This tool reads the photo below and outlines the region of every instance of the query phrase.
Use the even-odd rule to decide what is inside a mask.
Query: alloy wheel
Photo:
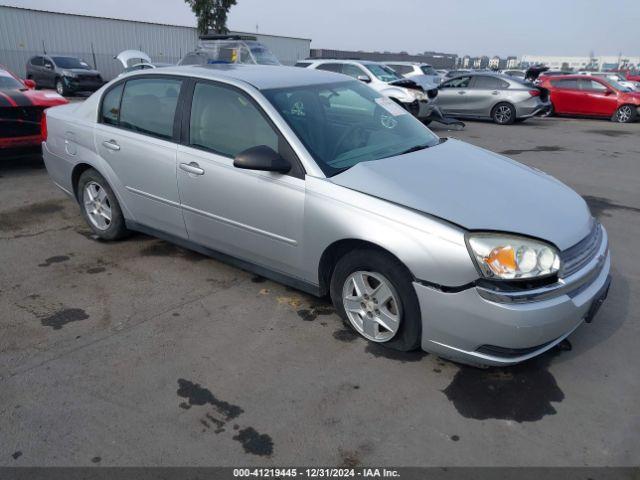
[[[628,106],[623,106],[619,108],[617,115],[618,122],[623,123],[624,123],[628,122],[631,118],[633,113],[630,106],[626,105]]]
[[[112,212],[110,203],[108,197],[104,188],[94,181],[90,181],[85,185],[83,193],[83,200],[86,212],[89,219],[93,226],[100,230],[107,230],[111,224],[112,220]]]
[[[56,82],[56,90],[59,95],[63,95],[64,93],[64,86],[61,79]]]
[[[364,337],[375,342],[386,342],[392,339],[398,331],[402,315],[401,306],[398,295],[390,281],[379,273],[362,271],[357,271],[348,276],[343,287],[343,304],[348,318],[352,326]]]
[[[495,117],[498,122],[502,124],[510,121],[512,113],[510,107],[506,105],[502,105],[498,106],[495,113]]]

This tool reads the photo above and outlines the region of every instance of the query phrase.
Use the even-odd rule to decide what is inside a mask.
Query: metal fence
[[[137,49],[146,52],[154,62],[174,64],[197,45],[198,37],[196,29],[191,27],[159,24],[39,11],[14,7],[0,6],[0,62],[19,75],[25,75],[25,64],[31,56],[43,53],[69,55],[82,58],[101,72],[106,80],[113,78],[123,71],[122,65],[113,58],[120,52],[129,49]],[[309,55],[310,40],[304,39],[267,35],[251,34],[271,49],[284,65],[290,65]]]

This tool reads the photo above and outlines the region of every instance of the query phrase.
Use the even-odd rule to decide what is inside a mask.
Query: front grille
[[[589,235],[577,244],[562,252],[561,251],[562,268],[560,276],[562,278],[570,276],[582,268],[593,259],[599,250],[603,239],[603,233],[600,224],[594,220],[594,225]]]
[[[490,345],[482,345],[475,351],[488,355],[506,358],[515,358],[535,352],[540,349],[541,349],[550,344],[555,340],[543,344],[531,347],[523,348],[509,348]]]
[[[82,82],[98,82],[100,78],[99,76],[91,75],[78,75],[77,79]]]
[[[0,108],[0,137],[16,137],[37,135],[40,134],[40,123],[43,107],[13,107],[11,108]]]

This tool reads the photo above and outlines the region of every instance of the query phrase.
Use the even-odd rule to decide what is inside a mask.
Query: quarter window
[[[488,76],[476,76],[474,83],[474,88],[479,89],[496,90],[500,88],[500,83],[499,79],[494,77]]]
[[[251,147],[265,145],[279,152],[279,136],[251,100],[244,94],[234,89],[218,85],[203,83],[198,83],[195,88],[191,110],[189,138],[190,145],[210,150],[225,156],[234,157],[239,153]]]
[[[102,105],[101,118],[103,124],[117,125],[119,120],[120,106],[120,102],[124,85],[123,82],[107,92],[103,99]]]
[[[150,135],[165,139],[171,139],[173,135],[174,118],[181,86],[181,80],[163,78],[145,78],[126,81],[121,106],[119,122],[120,127],[144,134]]]

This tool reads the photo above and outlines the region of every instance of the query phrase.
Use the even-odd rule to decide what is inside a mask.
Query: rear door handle
[[[497,95],[500,93],[498,91],[494,91],[493,90],[492,95]]]
[[[196,175],[204,175],[205,171],[195,162],[192,162],[188,164],[184,163],[180,163],[179,168],[180,166],[180,169],[188,173]]]
[[[467,93],[464,91],[458,91],[457,93],[460,95],[464,95]]]
[[[103,141],[102,143],[104,147],[110,150],[115,151],[119,151],[120,149],[120,147],[115,140],[111,140],[107,141]]]

